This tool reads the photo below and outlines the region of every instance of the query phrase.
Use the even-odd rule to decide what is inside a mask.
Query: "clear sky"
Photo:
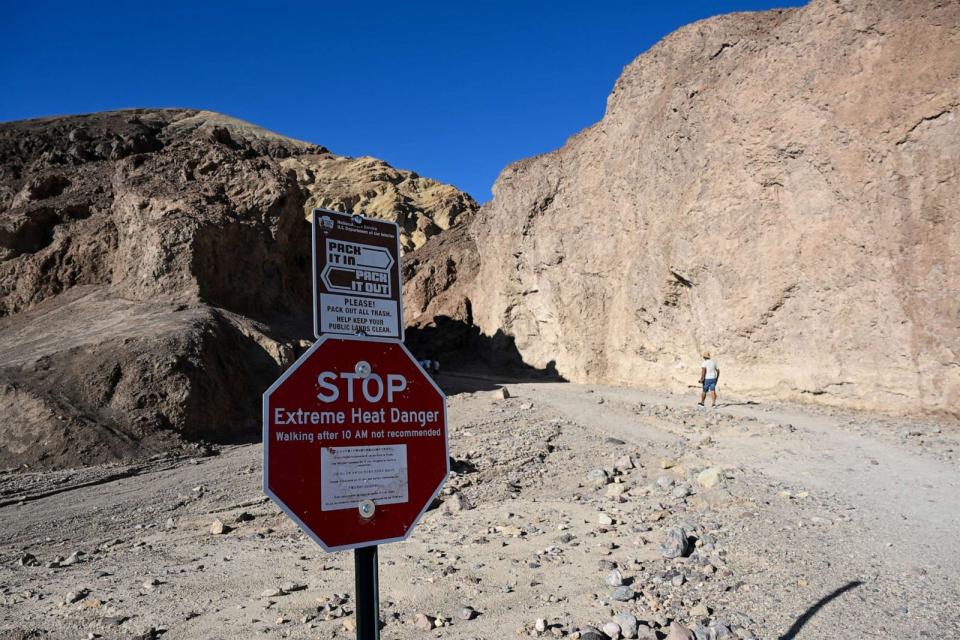
[[[404,168],[454,184],[486,202],[494,179],[507,163],[562,146],[567,137],[602,118],[606,98],[623,66],[677,27],[714,14],[805,4],[796,0],[554,1],[324,2],[177,0],[160,2],[58,1],[30,0],[6,2],[0,20],[0,121],[135,107],[189,107],[223,112],[289,136],[321,144],[341,155],[372,155]]]

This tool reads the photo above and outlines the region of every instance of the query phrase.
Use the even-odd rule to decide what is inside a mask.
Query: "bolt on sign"
[[[324,335],[358,335],[403,340],[401,293],[399,227],[392,222],[314,208],[313,215],[314,296],[314,333],[318,338]]]
[[[445,396],[401,343],[375,338],[345,338],[330,336],[321,338],[264,393],[264,491],[327,552],[404,540],[438,493],[449,472]]]

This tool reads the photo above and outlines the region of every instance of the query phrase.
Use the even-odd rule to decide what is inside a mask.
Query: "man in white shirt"
[[[704,359],[701,366],[700,382],[702,385],[701,397],[699,402],[699,406],[704,406],[704,402],[708,393],[711,393],[712,406],[716,406],[716,387],[719,377],[719,368],[709,352],[705,351],[702,355]]]

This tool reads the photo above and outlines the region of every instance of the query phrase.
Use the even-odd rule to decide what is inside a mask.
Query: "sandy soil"
[[[496,638],[516,635],[589,636],[619,613],[629,612],[661,638],[673,620],[695,628],[704,638],[960,638],[960,541],[960,428],[955,424],[911,421],[803,407],[730,401],[715,410],[695,408],[693,398],[611,387],[539,383],[508,384],[512,398],[495,399],[489,379],[447,376],[454,474],[445,491],[445,504],[427,514],[410,541],[381,548],[383,638]],[[157,457],[141,464],[41,474],[5,473],[0,479],[0,638],[352,638],[353,555],[323,553],[265,499],[260,490],[260,445],[225,447],[215,456],[191,459]],[[660,545],[670,529],[679,526],[696,542],[690,557],[664,558]],[[473,508],[455,510],[451,494],[460,493]],[[215,518],[228,525],[223,535],[209,532]],[[417,613],[428,617],[435,629],[423,632]],[[616,567],[627,588],[609,585]]]

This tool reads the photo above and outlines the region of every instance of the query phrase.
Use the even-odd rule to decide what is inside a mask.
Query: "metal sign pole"
[[[379,640],[379,596],[378,573],[378,547],[374,545],[355,549],[356,624],[357,640]]]

